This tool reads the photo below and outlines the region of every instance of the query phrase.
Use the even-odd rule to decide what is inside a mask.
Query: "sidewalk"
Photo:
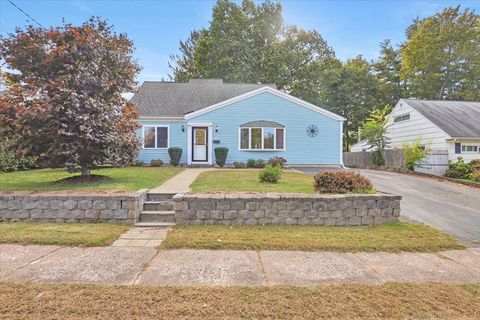
[[[158,187],[153,189],[149,190],[149,192],[154,193],[184,193],[190,191],[190,185],[201,173],[216,169],[210,168],[188,168],[176,175],[171,178]]]
[[[102,283],[111,284],[180,285],[309,285],[329,283],[337,284],[344,283],[378,284],[391,281],[406,282],[475,283],[480,283],[480,248],[434,253],[347,253],[325,252],[277,251],[171,250],[158,250],[146,247],[99,247],[93,248],[42,246],[0,245],[0,280],[19,281],[54,282]]]

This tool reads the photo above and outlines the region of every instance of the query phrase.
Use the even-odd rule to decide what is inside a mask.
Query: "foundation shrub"
[[[277,183],[278,181],[281,177],[282,172],[282,168],[280,166],[276,165],[267,164],[260,172],[259,174],[259,178],[260,182],[265,183]]]
[[[342,194],[347,193],[372,193],[374,190],[373,185],[369,179],[356,173],[349,171],[338,171],[334,172],[330,171],[318,172],[314,177],[314,188],[316,192],[321,193],[338,193]]]

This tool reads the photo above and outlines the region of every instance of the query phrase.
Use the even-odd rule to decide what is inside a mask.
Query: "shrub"
[[[35,162],[36,164],[36,157],[27,157],[18,155],[8,149],[11,145],[12,147],[13,141],[2,137],[0,141],[0,172],[8,172],[20,170],[26,170],[31,169],[36,167]]]
[[[267,183],[277,183],[281,176],[282,172],[281,166],[268,164],[261,170],[259,174],[259,178],[260,182]]]
[[[285,163],[287,163],[287,160],[285,158],[276,156],[271,158],[267,161],[268,163],[269,164],[279,166],[282,168],[284,167]]]
[[[155,159],[150,161],[152,162],[150,163],[152,167],[161,167],[163,165],[163,161],[159,159]]]
[[[256,160],[254,159],[248,159],[247,162],[247,164],[246,164],[248,168],[254,168],[256,163]]]
[[[178,166],[179,163],[181,158],[182,153],[182,149],[178,147],[170,147],[169,149],[168,147],[168,152],[170,159],[170,164],[172,164],[174,166]]]
[[[255,160],[255,166],[253,167],[258,168],[264,168],[266,164],[264,160],[260,159],[256,159],[258,160]]]
[[[245,168],[246,166],[246,164],[242,162],[233,162],[234,167],[238,169]]]
[[[372,161],[375,166],[384,166],[385,164],[385,160],[381,151],[377,150],[376,150],[372,152]]]
[[[323,193],[371,193],[373,190],[373,185],[369,179],[351,171],[324,171],[317,173],[314,177],[314,188],[316,192]]]
[[[140,166],[140,167],[145,165],[144,161],[140,160],[136,160],[135,162],[135,166]]]
[[[463,157],[457,157],[457,162],[449,161],[449,165],[448,163],[449,168],[445,174],[446,177],[454,178],[459,179],[466,179],[470,178],[470,174],[472,173],[470,164],[464,162]]]
[[[478,159],[474,159],[470,162],[471,172],[474,173],[479,173],[480,171],[480,158],[476,158]]]
[[[405,158],[406,166],[409,170],[414,170],[414,166],[420,163],[429,153],[429,148],[427,145],[423,150],[421,147],[421,140],[422,139],[418,138],[410,145],[405,142],[402,147],[403,149],[403,153]]]
[[[215,155],[216,164],[220,166],[220,167],[224,167],[229,149],[225,147],[217,147],[214,149]]]
[[[476,172],[471,174],[471,179],[476,182],[480,182],[480,171]]]

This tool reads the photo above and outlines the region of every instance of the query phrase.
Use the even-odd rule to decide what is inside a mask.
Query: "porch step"
[[[153,222],[137,222],[136,224],[135,222],[135,227],[168,227],[176,225],[174,224],[176,223],[171,223]]]
[[[175,215],[174,211],[142,211],[139,217],[138,221],[140,222],[171,223],[175,223]]]
[[[171,200],[176,193],[147,193],[147,202],[157,202]]]
[[[165,200],[163,201],[152,201],[144,202],[143,210],[148,211],[172,211],[173,209],[173,205],[172,201]]]

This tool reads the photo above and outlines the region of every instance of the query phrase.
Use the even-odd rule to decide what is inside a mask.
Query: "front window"
[[[240,149],[249,149],[249,133],[250,129],[248,128],[242,128],[241,131],[241,138]]]
[[[155,139],[156,141],[155,134],[155,127],[144,127],[144,148],[155,148],[156,146]]]
[[[264,128],[263,131],[263,144],[264,142],[263,148],[266,149],[274,149],[274,145],[275,129],[273,128]]]
[[[251,137],[250,142],[251,140],[251,149],[262,149],[262,128],[251,128]]]
[[[284,129],[280,128],[262,127],[264,128],[240,128],[240,150],[285,150],[285,142]]]
[[[168,127],[164,126],[144,126],[143,129],[143,148],[146,149],[164,148],[168,148],[168,140],[169,136]]]
[[[478,145],[468,145],[462,144],[462,153],[478,153],[479,148]]]

